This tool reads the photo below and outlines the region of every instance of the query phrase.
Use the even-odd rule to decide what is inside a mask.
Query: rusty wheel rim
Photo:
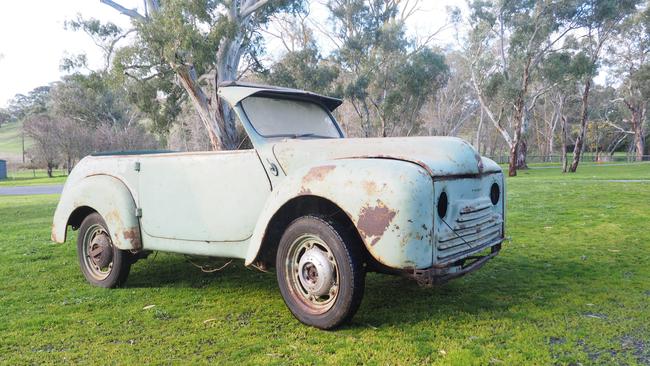
[[[111,273],[113,266],[113,247],[112,242],[108,233],[101,225],[96,224],[92,226],[86,231],[82,248],[84,264],[87,269],[89,274],[95,279],[100,281],[106,279]]]
[[[334,305],[339,293],[339,272],[335,257],[327,244],[320,237],[310,234],[306,234],[298,238],[291,244],[285,265],[286,278],[293,297],[303,304],[310,313],[317,314],[325,313]]]

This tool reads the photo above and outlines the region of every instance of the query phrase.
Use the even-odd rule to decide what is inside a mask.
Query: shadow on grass
[[[595,260],[576,262],[561,258],[551,258],[547,261],[521,256],[497,257],[479,271],[441,286],[432,288],[421,288],[413,281],[394,276],[371,273],[367,275],[364,300],[355,318],[346,328],[388,325],[400,325],[469,314],[475,316],[485,315],[499,318],[515,316],[509,310],[525,304],[543,308],[552,308],[568,294],[574,291],[576,283],[586,289],[599,289],[607,277],[602,274],[603,264]],[[155,260],[151,257],[134,265],[127,284],[127,288],[145,288],[162,287],[203,289],[213,287],[225,290],[240,290],[257,298],[262,291],[264,295],[279,296],[275,273],[264,273],[244,267],[243,262],[236,260],[229,266],[218,272],[206,273],[188,263],[182,255],[161,254]]]
[[[139,261],[133,265],[126,286],[130,288],[150,288],[159,287],[192,288],[202,289],[213,285],[224,289],[235,288],[249,288],[253,290],[262,290],[277,291],[275,272],[264,273],[254,269],[245,268],[242,260],[234,259],[231,264],[216,272],[206,273],[191,264],[182,254],[153,253],[147,259]],[[212,261],[197,259],[194,263],[201,264],[210,263],[212,267],[219,267],[225,264],[229,260],[219,259]]]

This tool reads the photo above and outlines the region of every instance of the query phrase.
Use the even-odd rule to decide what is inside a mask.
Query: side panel
[[[251,240],[245,263],[250,264],[256,257],[269,221],[278,209],[291,199],[301,195],[309,195],[318,196],[332,201],[346,213],[355,225],[365,245],[372,256],[381,263],[392,268],[426,268],[431,266],[432,253],[433,191],[432,179],[424,169],[413,163],[388,159],[348,159],[330,161],[323,165],[301,168],[282,182],[272,194],[259,220]]]
[[[140,158],[140,201],[142,230],[152,237],[186,241],[233,242],[244,241],[251,236],[257,220],[270,192],[270,184],[259,158],[254,150],[208,154],[144,157]]]
[[[122,181],[114,177],[106,175],[94,175],[82,179],[65,188],[55,212],[52,230],[52,240],[61,243],[65,243],[68,219],[75,209],[86,206],[96,210],[104,219],[110,232],[114,245],[123,250],[136,250],[142,248],[139,224],[136,215],[136,205],[130,192]]]

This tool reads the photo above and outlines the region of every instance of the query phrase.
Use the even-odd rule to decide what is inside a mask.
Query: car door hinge
[[[135,166],[134,167],[135,171],[139,171],[138,172],[142,169],[141,168],[140,162],[135,162]]]
[[[140,208],[136,208],[135,213],[136,217],[142,217],[142,209]]]

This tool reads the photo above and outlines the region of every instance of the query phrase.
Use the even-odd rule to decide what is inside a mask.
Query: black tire
[[[86,217],[79,228],[77,242],[77,252],[81,270],[88,282],[98,287],[111,288],[119,287],[123,285],[127,279],[132,261],[130,252],[121,250],[113,245],[106,223],[98,213],[92,213]]]
[[[324,330],[332,329],[351,319],[359,308],[363,296],[365,281],[365,272],[362,253],[356,239],[342,226],[315,216],[303,216],[293,221],[286,229],[280,241],[276,258],[276,270],[279,287],[286,305],[297,319],[303,323]],[[332,284],[329,288],[324,284],[314,291],[328,291],[325,295],[312,292],[304,284],[309,281],[308,286],[332,277],[336,278],[327,282]],[[315,268],[322,268],[322,275],[318,272]],[[323,265],[323,257],[328,258]],[[311,261],[320,265],[316,267]],[[305,275],[300,278],[300,272]]]

